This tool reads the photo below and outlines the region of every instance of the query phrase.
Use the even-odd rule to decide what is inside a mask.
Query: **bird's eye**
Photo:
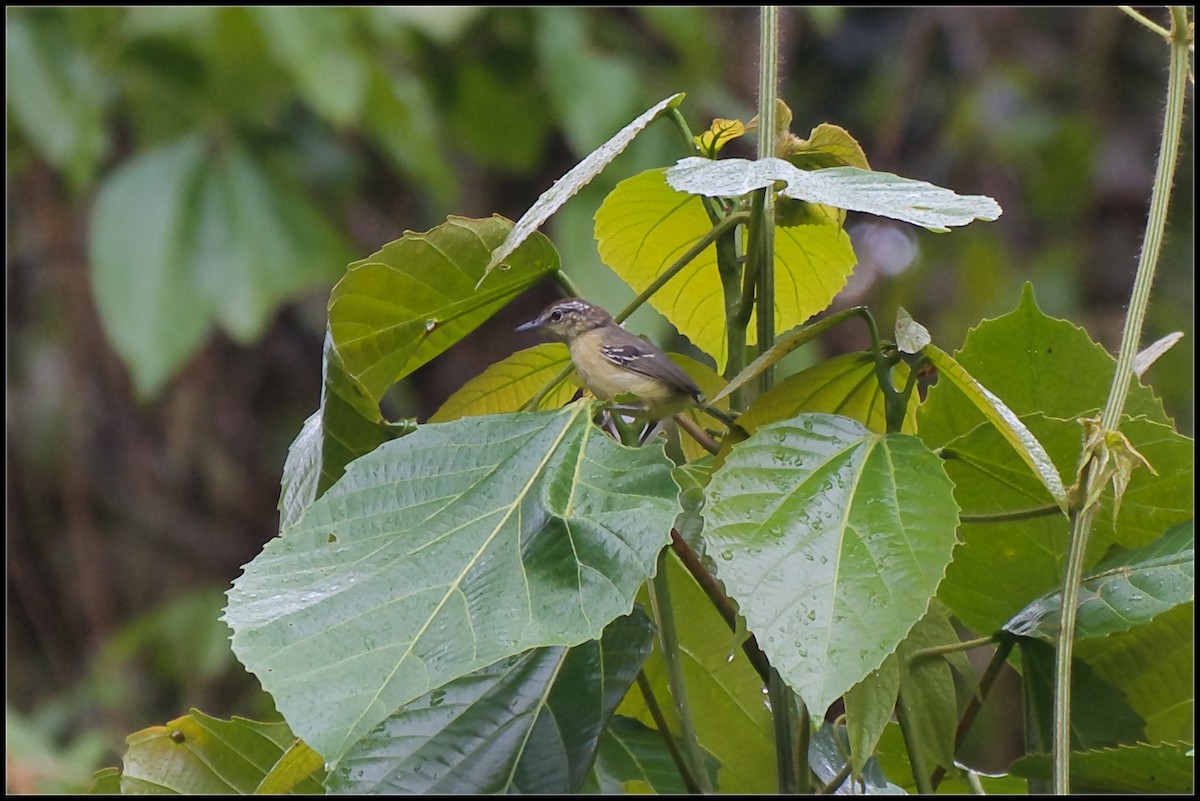
[[[550,314],[550,319],[557,322],[561,320],[563,315],[561,310],[556,310]]]

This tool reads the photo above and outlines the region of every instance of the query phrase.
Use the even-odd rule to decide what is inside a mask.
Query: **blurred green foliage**
[[[428,230],[450,214],[518,216],[558,176],[642,109],[677,90],[688,94],[683,111],[697,132],[714,116],[750,118],[756,90],[757,13],[739,8],[25,8],[6,10],[8,253],[9,729],[29,734],[10,754],[9,790],[66,790],[64,783],[13,784],[29,753],[56,754],[77,778],[83,763],[112,764],[126,733],[198,705],[215,714],[255,714],[266,701],[222,648],[214,599],[276,528],[272,514],[287,445],[317,401],[325,299],[346,264],[409,230]],[[839,305],[868,302],[884,320],[902,303],[948,352],[960,347],[969,328],[1016,305],[1023,281],[1031,281],[1047,314],[1074,319],[1111,350],[1116,347],[1145,221],[1162,109],[1164,45],[1115,9],[797,9],[784,14],[783,98],[795,112],[798,132],[827,120],[846,127],[863,145],[873,167],[1000,200],[1002,220],[942,237],[863,217],[848,224],[860,264]],[[1187,336],[1147,374],[1182,433],[1193,431],[1193,150],[1184,153],[1144,344],[1177,329]],[[673,132],[656,125],[558,215],[548,228],[571,275],[590,298],[613,308],[632,296],[598,261],[591,216],[616,181],[683,156]],[[462,343],[445,367],[424,369],[407,380],[398,411],[423,417],[513,344],[491,331]],[[630,322],[639,330],[666,325],[647,309]],[[826,348],[861,349],[852,332]]]

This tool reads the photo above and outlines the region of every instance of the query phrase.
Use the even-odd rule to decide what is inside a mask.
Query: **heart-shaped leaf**
[[[480,417],[426,426],[351,463],[342,479],[305,510],[301,519],[263,549],[231,588],[225,618],[234,631],[233,649],[245,666],[257,675],[295,731],[330,761],[337,761],[351,746],[403,705],[455,679],[533,647],[575,644],[598,637],[611,620],[630,611],[639,585],[654,572],[656,558],[679,511],[678,489],[661,448],[624,448],[602,434],[590,421],[590,404],[580,402],[557,411]]]
[[[915,438],[900,434],[877,435],[850,418],[819,414],[806,414],[764,427],[735,447],[709,485],[704,538],[718,574],[776,669],[819,718],[834,700],[880,665],[924,613],[943,576],[956,542],[957,507],[941,461]]]

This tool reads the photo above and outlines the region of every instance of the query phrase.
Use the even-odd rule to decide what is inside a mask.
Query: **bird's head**
[[[535,319],[517,327],[516,331],[541,330],[567,342],[588,331],[612,324],[614,319],[606,310],[577,298],[567,298],[552,303]]]

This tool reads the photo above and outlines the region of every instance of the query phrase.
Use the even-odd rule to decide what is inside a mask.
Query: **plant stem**
[[[648,710],[659,732],[688,792],[698,795],[701,791],[670,730],[669,726],[655,697],[650,683],[643,670],[639,670],[636,680]]]
[[[1170,42],[1171,54],[1165,115],[1148,221],[1110,393],[1101,416],[1103,430],[1114,431],[1118,428],[1132,376],[1132,367],[1137,351],[1161,245],[1178,152],[1188,69],[1190,32],[1186,7],[1174,6],[1170,8],[1171,22]],[[1064,794],[1070,793],[1070,738],[1071,670],[1078,598],[1087,543],[1097,506],[1093,504],[1073,513],[1066,574],[1064,578],[1058,647],[1056,651],[1052,757],[1053,793]],[[1081,473],[1079,498],[1094,497],[1092,482],[1106,480],[1088,464]]]
[[[682,564],[688,570],[725,621],[731,631],[737,632],[737,613],[731,601],[724,593],[716,579],[704,567],[695,553],[682,538],[676,530],[672,529],[672,548]],[[769,683],[770,665],[753,635],[749,635],[742,644],[743,651],[751,665],[762,679],[764,686]]]
[[[994,643],[997,639],[993,636],[988,636],[966,641],[931,647],[913,652],[909,657],[910,663],[920,659],[968,650],[985,646]]]
[[[702,792],[711,793],[713,789],[704,768],[703,754],[690,712],[681,659],[681,654],[670,597],[666,564],[669,550],[663,549],[659,555],[656,576],[646,585],[659,635],[661,650],[667,669],[667,680],[679,722],[686,760]]]
[[[775,259],[774,190],[770,187],[760,190],[753,209],[759,216],[759,224],[750,227],[757,235],[748,248],[749,257],[757,262],[756,276],[758,353],[762,354],[771,348],[775,337]],[[778,87],[779,11],[777,6],[764,6],[761,11],[758,155],[760,159],[774,156],[776,133],[776,110]],[[774,370],[768,367],[759,377],[759,394],[765,393],[773,386]]]

